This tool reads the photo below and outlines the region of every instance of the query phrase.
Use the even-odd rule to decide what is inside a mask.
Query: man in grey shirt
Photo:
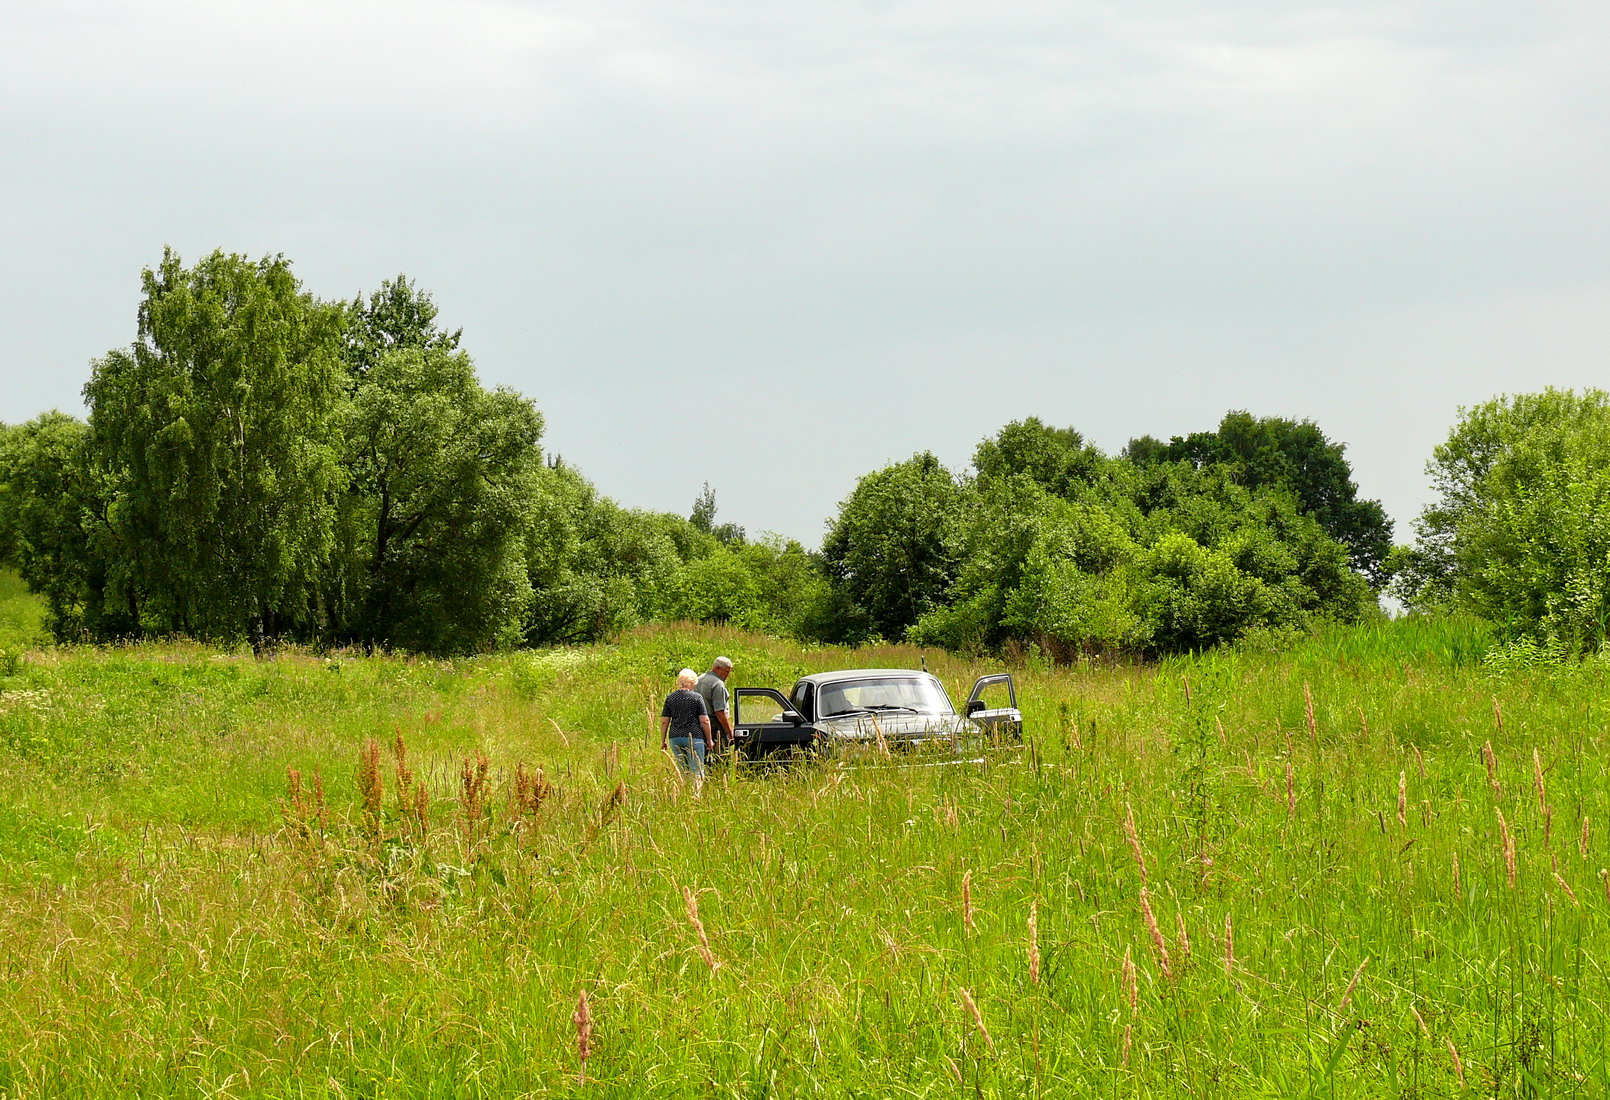
[[[695,689],[704,701],[710,720],[712,737],[718,750],[731,747],[733,732],[729,712],[729,694],[725,682],[732,671],[733,663],[729,657],[718,656],[709,671],[699,678]]]

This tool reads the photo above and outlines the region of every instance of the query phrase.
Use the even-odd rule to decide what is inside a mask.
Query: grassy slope
[[[0,687],[0,1002],[0,1095],[504,1096],[526,1094],[807,1095],[986,1095],[1459,1095],[1462,1087],[1486,1095],[1603,1095],[1610,1083],[1605,1038],[1610,909],[1600,877],[1609,812],[1600,740],[1606,686],[1595,670],[1490,681],[1468,657],[1480,641],[1468,629],[1405,623],[1329,635],[1286,655],[1227,653],[1146,668],[1018,671],[1033,748],[983,767],[800,773],[714,782],[699,803],[681,795],[648,725],[671,672],[723,650],[739,662],[734,684],[785,684],[804,669],[915,663],[912,650],[824,651],[713,629],[644,629],[614,646],[447,663],[289,655],[267,662],[185,646],[33,651]],[[401,733],[434,801],[433,832],[422,841],[389,806],[395,780],[386,753],[387,817],[372,840],[356,805],[357,747]],[[327,777],[328,835],[302,841],[281,823],[287,766]],[[491,761],[489,823],[470,839],[458,812],[460,761],[479,748]],[[510,772],[540,764],[557,789],[533,818],[509,807]],[[586,988],[594,1021],[588,1083],[579,1086],[572,1012]],[[1169,974],[1143,916],[1140,872],[1124,829],[1132,807]],[[942,655],[929,662],[956,692],[985,667]],[[694,890],[714,969],[705,961],[684,890]],[[1028,923],[1036,915],[1041,980],[1031,980]],[[1501,828],[1513,830],[1517,873],[1510,887]],[[1496,796],[1480,752],[1489,737],[1497,753]],[[1226,921],[1233,930],[1235,969],[1224,962]]]

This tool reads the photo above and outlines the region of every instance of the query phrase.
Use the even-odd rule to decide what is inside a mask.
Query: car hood
[[[851,741],[876,741],[880,733],[885,740],[913,740],[977,735],[978,727],[971,720],[955,714],[908,714],[895,712],[875,715],[865,713],[819,720],[815,725],[816,729],[831,739]]]

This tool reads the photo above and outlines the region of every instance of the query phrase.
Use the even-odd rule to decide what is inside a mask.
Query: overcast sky
[[[1472,0],[1113,0],[1043,3],[612,0],[555,3],[307,0],[0,0],[0,421],[23,421],[52,406],[78,413],[91,359],[133,339],[140,273],[170,244],[188,261],[212,250],[285,254],[313,293],[348,298],[404,271],[431,292],[489,384],[510,385],[536,400],[547,418],[546,442],[623,504],[684,512],[708,480],[725,519],[816,543],[857,476],[926,448],[961,469],[980,438],[1025,415],[1076,428],[1109,452],[1133,437],[1210,429],[1229,408],[1313,420],[1348,449],[1363,494],[1384,501],[1403,539],[1428,493],[1422,467],[1463,406],[1506,392],[1610,382],[1610,5]]]

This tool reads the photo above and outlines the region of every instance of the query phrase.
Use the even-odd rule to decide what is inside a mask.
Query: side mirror
[[[800,713],[792,709],[787,709],[782,712],[781,717],[784,722],[797,726],[803,723],[803,718]]]
[[[971,716],[987,709],[985,702],[981,699],[973,699],[968,702],[966,706],[966,715]]]

